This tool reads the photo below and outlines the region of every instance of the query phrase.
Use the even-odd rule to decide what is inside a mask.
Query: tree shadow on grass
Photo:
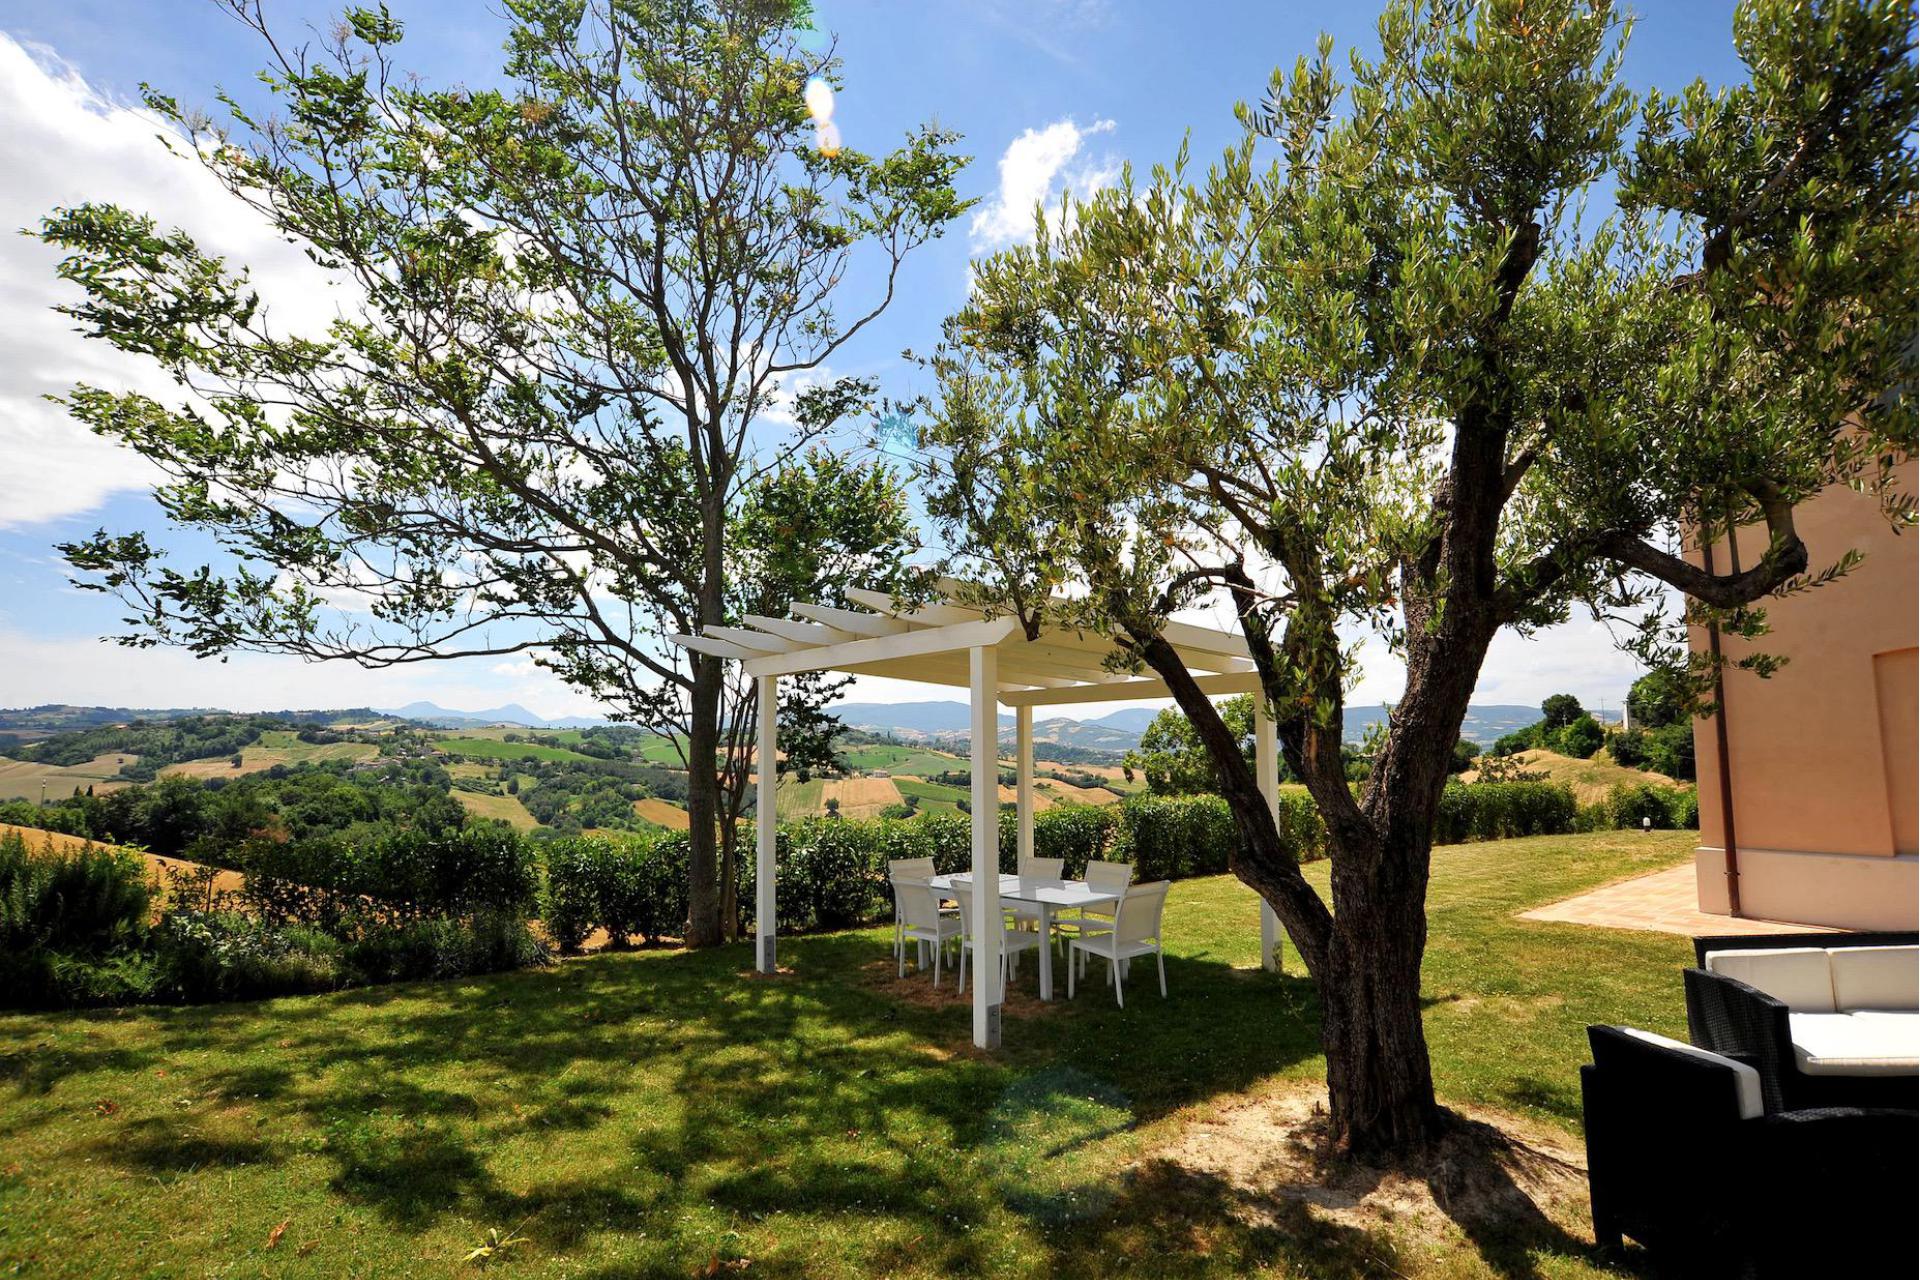
[[[890,956],[885,935],[873,931],[788,940],[789,977],[742,981],[747,949],[611,954],[541,970],[171,1014],[158,1019],[156,1049],[126,1058],[127,1069],[191,1053],[204,1107],[246,1105],[269,1158],[295,1142],[328,1165],[327,1187],[403,1233],[421,1234],[451,1215],[523,1231],[532,1250],[605,1275],[675,1274],[752,1251],[754,1275],[807,1275],[813,1224],[840,1234],[849,1270],[990,1270],[1012,1239],[1055,1274],[1233,1274],[1279,1261],[1330,1278],[1388,1276],[1378,1234],[1329,1222],[1294,1204],[1251,1217],[1232,1184],[1134,1162],[1137,1126],[1308,1062],[1318,1055],[1317,1004],[1309,982],[1184,956],[1167,958],[1169,999],[1151,982],[1131,983],[1124,1010],[1098,980],[1055,1008],[1016,1004],[1000,1054],[975,1053],[964,1000],[905,1001],[862,974]],[[257,1151],[221,1148],[187,1128],[161,1128],[114,1158],[128,1167],[183,1175]],[[1503,1276],[1530,1276],[1492,1237],[1476,1245]]]

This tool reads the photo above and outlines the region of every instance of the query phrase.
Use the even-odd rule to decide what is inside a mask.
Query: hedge
[[[239,893],[176,893],[158,923],[151,923],[153,889],[145,863],[134,854],[105,846],[31,851],[16,833],[0,838],[0,1006],[63,1007],[153,1001],[191,1002],[309,993],[371,983],[496,971],[539,962],[545,953],[526,925],[540,879],[532,845],[507,830],[478,826],[435,837],[407,831],[355,846],[333,841],[249,844],[241,850],[245,879]],[[671,898],[647,884],[645,900],[671,904]],[[673,925],[686,915],[682,896]]]

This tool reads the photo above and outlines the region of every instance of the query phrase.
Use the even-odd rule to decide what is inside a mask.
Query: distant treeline
[[[226,778],[198,779],[171,775],[148,785],[133,785],[98,795],[82,792],[42,806],[26,800],[0,803],[0,822],[63,832],[109,843],[134,844],[151,852],[225,866],[228,852],[249,839],[302,840],[329,836],[361,841],[399,830],[442,833],[460,829],[471,821],[465,808],[451,794],[451,780],[445,769],[428,759],[392,759],[369,766],[336,761],[297,765],[276,765],[263,771]]]
[[[139,780],[151,780],[161,768],[173,763],[231,755],[256,742],[264,731],[294,727],[293,722],[274,715],[263,714],[246,716],[204,715],[165,720],[143,720],[58,733],[42,741],[14,748],[9,754],[18,759],[59,766],[82,765],[102,755],[120,754],[139,757],[122,765],[122,775]],[[305,727],[315,733],[332,732],[315,723]]]

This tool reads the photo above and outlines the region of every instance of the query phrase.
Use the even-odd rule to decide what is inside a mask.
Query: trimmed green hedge
[[[886,866],[895,859],[929,857],[942,875],[971,866],[971,819],[963,814],[928,812],[910,820],[814,818],[782,824],[776,838],[778,928],[785,933],[846,927],[884,918],[891,908]],[[636,933],[653,940],[677,930],[684,915],[684,833],[589,836],[549,842],[542,912],[551,939],[564,950],[575,949],[595,928],[606,928],[619,942]],[[1110,807],[1063,806],[1035,814],[1035,856],[1063,859],[1065,876],[1078,878],[1092,858],[1132,862],[1141,881],[1225,873],[1238,840],[1228,805],[1216,795],[1174,797],[1137,796]],[[1525,834],[1571,829],[1571,793],[1537,784],[1504,784],[1470,789],[1487,794],[1449,798],[1468,832],[1528,826]],[[1279,805],[1281,835],[1302,862],[1324,857],[1326,834],[1308,798],[1287,793]],[[755,835],[750,825],[741,830],[738,897],[743,921],[751,926],[755,905]],[[1017,866],[1017,818],[1004,810],[999,821],[999,867],[1009,873]]]
[[[0,1006],[62,1007],[155,1001],[190,1002],[312,993],[365,984],[496,971],[538,963],[545,953],[526,923],[540,881],[533,846],[508,831],[483,826],[431,837],[409,831],[357,846],[331,841],[250,844],[242,850],[245,884],[237,894],[191,893],[192,907],[174,900],[157,924],[150,921],[155,892],[145,863],[135,854],[104,846],[32,850],[16,833],[0,838]],[[641,895],[650,903],[672,901],[648,884]],[[682,897],[672,929],[686,914]]]

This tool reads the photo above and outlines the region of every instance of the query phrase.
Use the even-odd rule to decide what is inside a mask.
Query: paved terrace
[[[1520,919],[1695,936],[1833,931],[1822,927],[1711,914],[1697,909],[1695,866],[1690,861],[1676,867],[1622,881],[1519,914]]]

